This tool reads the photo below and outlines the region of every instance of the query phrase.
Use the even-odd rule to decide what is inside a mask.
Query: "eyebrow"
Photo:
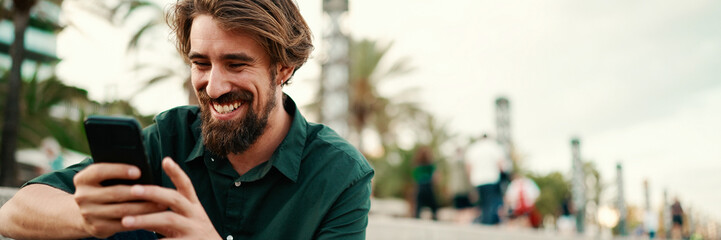
[[[203,59],[207,59],[208,57],[206,55],[195,52],[190,52],[188,55],[188,59],[199,59],[197,58]]]
[[[226,54],[222,55],[221,59],[226,60],[234,60],[248,62],[254,62],[257,60],[256,59],[244,53],[232,53],[230,54]],[[207,59],[210,58],[206,55],[200,53],[194,52],[190,52],[188,55],[188,59]]]
[[[223,55],[221,59],[228,60],[234,60],[248,62],[255,62],[255,58],[252,57],[244,53],[233,53],[231,54],[227,54]]]

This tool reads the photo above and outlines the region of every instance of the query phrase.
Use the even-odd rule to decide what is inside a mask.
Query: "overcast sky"
[[[647,177],[651,186],[652,204],[660,208],[663,189],[667,189],[670,197],[677,196],[689,207],[721,220],[721,194],[716,191],[721,180],[721,128],[721,2],[708,0],[670,1],[558,1],[365,0],[350,2],[350,12],[346,19],[346,30],[354,36],[395,43],[387,60],[392,61],[408,57],[415,70],[380,87],[383,93],[392,94],[411,87],[419,87],[418,102],[464,137],[494,131],[494,100],[501,95],[507,97],[511,102],[512,136],[526,166],[533,171],[543,173],[554,171],[569,172],[571,165],[570,139],[576,135],[581,141],[581,153],[584,159],[593,161],[601,171],[606,184],[614,184],[616,163],[623,162],[627,197],[631,204],[642,206],[642,180]],[[64,60],[59,66],[59,73],[67,82],[89,89],[91,97],[100,100],[114,97],[125,98],[139,87],[141,76],[126,73],[135,62],[159,58],[167,67],[175,64],[161,56],[174,50],[166,43],[167,33],[158,33],[152,50],[127,60],[124,48],[131,28],[115,29],[101,22],[88,20],[86,15],[72,7],[74,1],[67,1],[64,8],[79,27],[66,30],[59,37],[58,53]],[[317,61],[323,50],[321,41],[324,25],[320,0],[298,0],[302,12],[313,29],[317,48],[311,60],[296,74],[294,84],[285,89],[301,105],[309,103],[316,90],[314,84],[320,69]],[[177,79],[151,88],[134,98],[133,102],[145,113],[157,112],[184,103],[185,97]],[[615,187],[611,186],[604,198],[609,204],[615,193]]]

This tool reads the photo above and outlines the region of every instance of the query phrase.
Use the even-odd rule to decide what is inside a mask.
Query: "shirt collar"
[[[191,125],[191,132],[193,133],[194,139],[198,139],[195,143],[195,145],[192,150],[188,156],[185,160],[185,162],[190,162],[196,159],[202,159],[203,156],[205,152],[205,148],[203,144],[203,140],[201,132],[201,125],[202,121],[200,116],[199,115]],[[198,115],[203,114],[198,111]]]
[[[269,162],[288,178],[294,182],[297,180],[304,148],[307,137],[307,131],[308,123],[298,110],[296,104],[289,96],[284,94],[284,108],[292,117],[292,122],[289,130],[283,141],[275,151]]]
[[[291,125],[287,134],[279,146],[274,152],[268,162],[277,169],[284,175],[293,182],[297,181],[303,152],[307,136],[307,131],[308,123],[298,110],[295,102],[288,95],[284,94],[283,97],[285,111],[292,117]],[[202,159],[206,152],[202,137],[201,130],[201,121],[198,117],[195,122],[191,125],[193,133],[196,137],[197,141],[193,149],[185,161],[190,162],[198,159]]]

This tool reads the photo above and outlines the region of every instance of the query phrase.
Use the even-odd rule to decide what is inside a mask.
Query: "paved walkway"
[[[367,231],[367,239],[378,240],[458,240],[484,239],[499,240],[564,240],[587,239],[582,237],[560,236],[558,235],[530,229],[515,229],[483,226],[479,225],[460,225],[448,222],[435,222],[427,220],[422,220],[403,218],[397,218],[379,217],[371,216],[369,220],[369,225]]]
[[[406,213],[408,207],[402,201],[394,200],[383,200],[379,201],[374,199],[367,230],[367,239],[372,240],[462,240],[480,239],[501,240],[566,240],[593,239],[575,236],[562,236],[552,233],[529,229],[502,227],[493,227],[477,225],[460,225],[445,221],[433,222],[435,221],[414,219],[399,217]],[[0,187],[0,206],[6,201],[15,193],[16,189]],[[4,240],[8,238],[0,236],[0,240]],[[449,217],[438,216],[442,219]]]

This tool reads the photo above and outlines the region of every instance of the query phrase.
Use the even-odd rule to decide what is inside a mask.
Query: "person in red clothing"
[[[535,208],[535,202],[540,195],[540,190],[534,181],[526,177],[514,174],[513,179],[508,187],[504,197],[509,211],[509,218],[514,222],[520,222],[521,225],[526,226],[530,226],[535,228],[539,228],[542,220],[540,215]]]

